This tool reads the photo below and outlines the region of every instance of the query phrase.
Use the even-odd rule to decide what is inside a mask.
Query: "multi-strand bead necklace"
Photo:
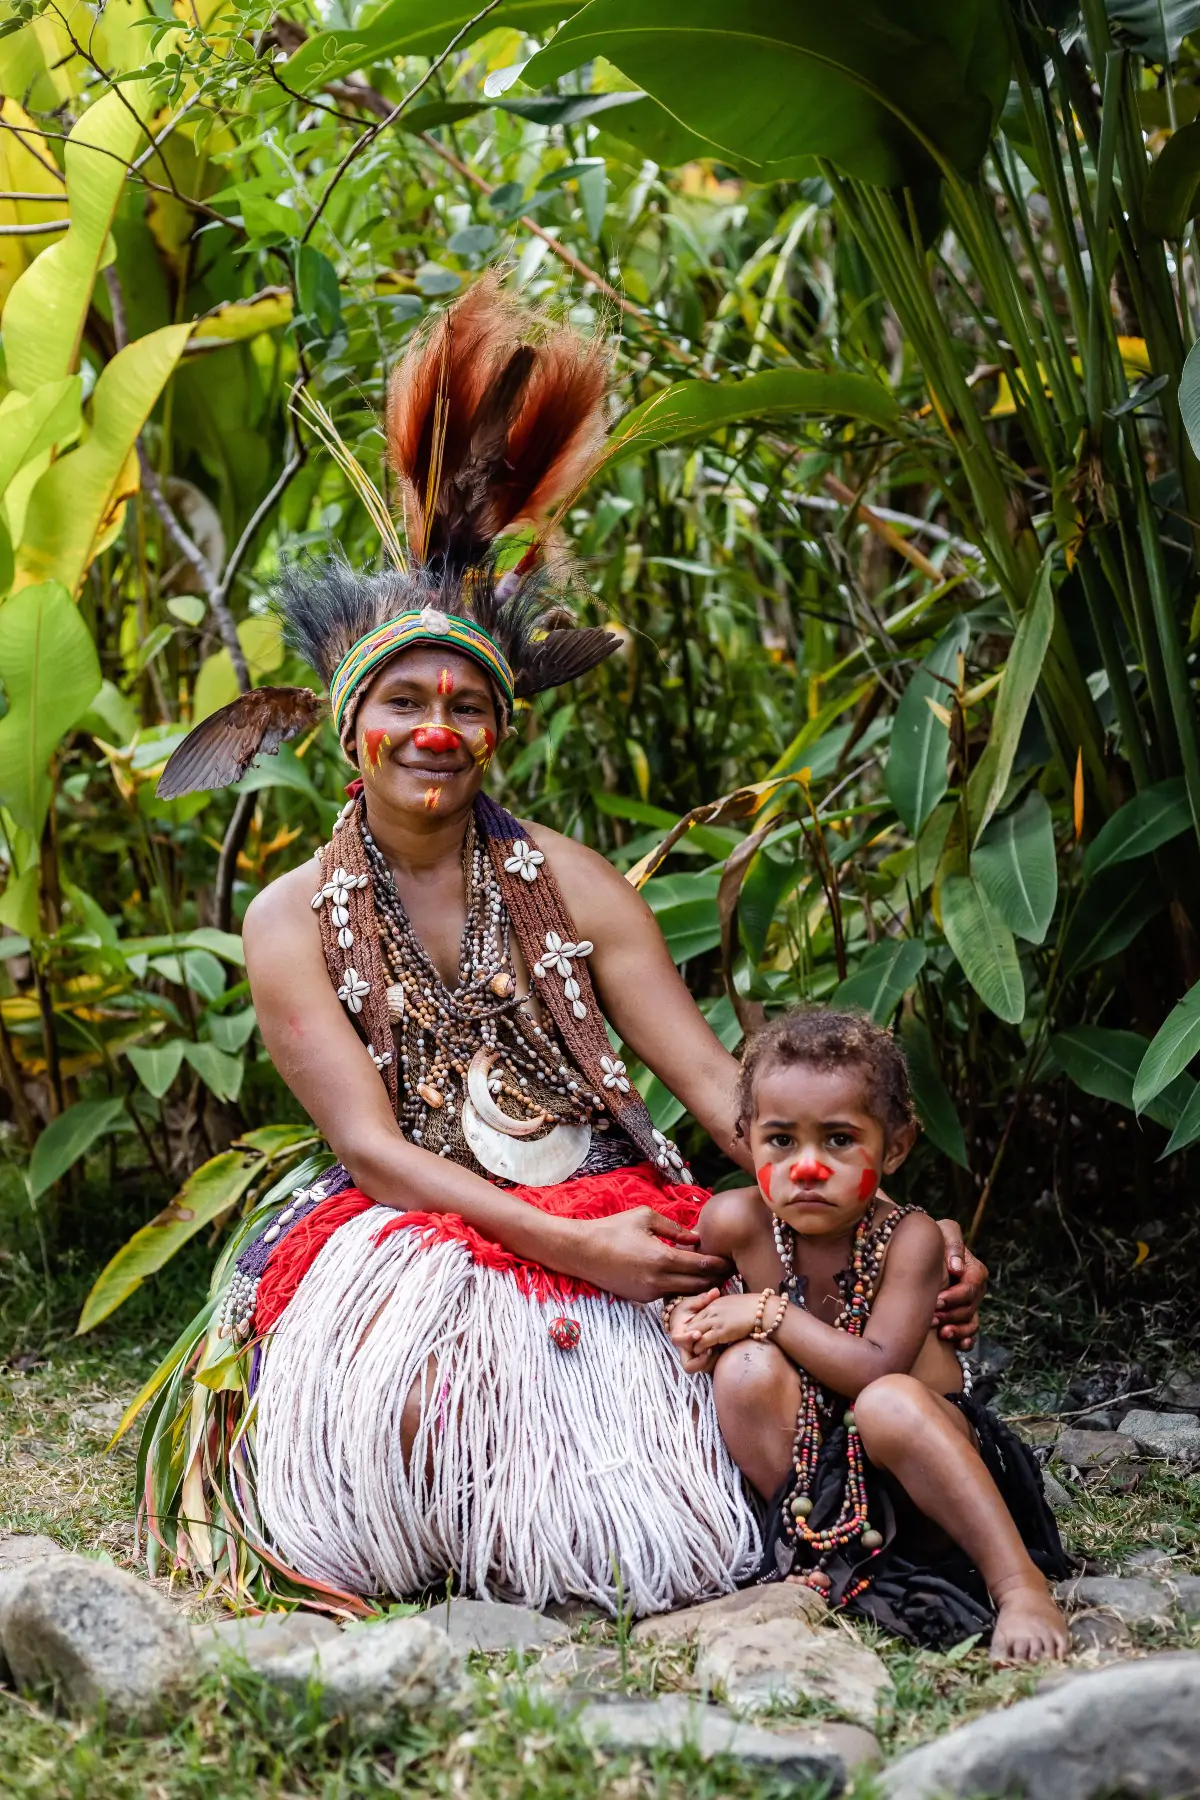
[[[873,1555],[883,1547],[883,1535],[870,1527],[864,1453],[852,1408],[844,1413],[847,1465],[841,1506],[834,1523],[816,1530],[807,1523],[814,1506],[812,1488],[825,1429],[832,1423],[833,1402],[818,1383],[803,1370],[799,1370],[801,1394],[792,1453],[795,1482],[785,1509],[784,1530],[795,1542],[805,1544],[817,1559],[814,1567],[798,1572],[799,1580],[823,1593],[833,1584],[823,1565],[834,1552],[856,1542]],[[874,1225],[876,1207],[873,1203],[855,1229],[850,1267],[839,1279],[844,1301],[833,1326],[861,1338],[871,1309],[887,1244],[901,1219],[918,1207],[895,1207],[878,1227]],[[781,1290],[795,1303],[804,1307],[803,1279],[795,1271],[794,1232],[776,1217],[773,1222],[775,1246],[786,1273]],[[839,1602],[845,1606],[869,1586],[869,1578],[862,1578],[848,1589]]]
[[[470,1166],[473,1160],[462,1133],[461,1112],[469,1065],[481,1047],[495,1053],[488,1074],[489,1091],[515,1121],[525,1122],[540,1114],[556,1123],[606,1122],[603,1100],[587,1091],[556,1040],[527,1010],[528,995],[520,995],[511,949],[511,923],[491,861],[471,819],[463,849],[467,915],[461,942],[459,978],[453,989],[447,987],[412,928],[389,867],[362,818],[360,828],[372,876],[372,891],[388,985],[388,1005],[400,1061],[399,1123],[406,1137],[429,1150]]]

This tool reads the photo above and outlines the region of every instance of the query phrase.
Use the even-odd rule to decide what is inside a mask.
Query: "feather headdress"
[[[473,656],[488,673],[505,716],[515,697],[528,697],[581,675],[620,646],[615,633],[575,626],[545,556],[558,522],[602,458],[609,365],[602,345],[543,319],[501,291],[497,276],[487,275],[442,316],[430,332],[410,348],[389,383],[386,422],[387,457],[397,480],[409,552],[407,566],[360,577],[340,558],[286,568],[275,594],[287,642],[329,683],[335,723],[344,744],[352,733],[355,708],[368,679],[382,664],[413,643],[435,641]],[[314,723],[314,702],[309,690],[256,689],[201,723],[169,761],[157,789],[164,798],[237,780],[260,749],[269,751]],[[518,524],[534,527],[535,539],[514,569],[497,573],[495,540]]]

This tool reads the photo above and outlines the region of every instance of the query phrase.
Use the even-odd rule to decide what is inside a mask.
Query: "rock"
[[[614,1753],[642,1753],[661,1747],[676,1749],[693,1746],[705,1761],[722,1754],[794,1782],[829,1782],[832,1792],[840,1792],[852,1770],[878,1765],[878,1745],[870,1733],[852,1726],[833,1724],[772,1730],[733,1718],[724,1708],[704,1704],[680,1695],[668,1695],[653,1701],[626,1701],[590,1704],[579,1714],[578,1725],[585,1738],[596,1747]]]
[[[882,1659],[843,1632],[815,1631],[804,1619],[777,1619],[764,1624],[732,1624],[704,1641],[696,1665],[696,1681],[740,1710],[759,1711],[777,1703],[794,1706],[801,1699],[819,1699],[853,1722],[869,1727],[874,1726],[880,1697],[893,1686]]]
[[[1200,1462],[1200,1417],[1186,1413],[1165,1413],[1136,1410],[1127,1414],[1122,1425],[1122,1432],[1135,1440],[1140,1449],[1153,1455],[1186,1462]]]
[[[967,1357],[974,1376],[982,1380],[993,1379],[1005,1371],[1013,1363],[1014,1351],[982,1334]]]
[[[1104,1473],[1104,1486],[1110,1493],[1132,1493],[1140,1484],[1143,1472],[1136,1464],[1119,1462],[1109,1466]]]
[[[1200,1744],[1200,1655],[1186,1653],[1128,1662],[1063,1681],[1051,1690],[976,1720],[898,1759],[881,1779],[885,1800],[924,1800],[1014,1794],[1026,1800],[1096,1800],[1113,1793],[1178,1797],[1196,1794]]]
[[[1126,1623],[1137,1623],[1152,1619],[1169,1619],[1172,1597],[1164,1584],[1142,1578],[1126,1578],[1085,1575],[1060,1583],[1055,1590],[1057,1599],[1069,1610],[1104,1609]]]
[[[543,1609],[543,1616],[563,1624],[569,1632],[586,1623],[607,1621],[607,1615],[600,1609],[583,1600],[573,1598],[563,1601],[548,1602]]]
[[[556,1688],[568,1688],[582,1693],[619,1692],[623,1670],[619,1651],[611,1647],[578,1643],[568,1643],[548,1652],[531,1670],[531,1679],[539,1685]]]
[[[1046,1499],[1053,1512],[1057,1515],[1070,1511],[1075,1504],[1066,1488],[1047,1470],[1042,1475],[1043,1487]]]
[[[224,1618],[191,1626],[193,1649],[201,1662],[217,1666],[231,1661],[241,1662],[258,1672],[267,1673],[280,1657],[338,1639],[341,1633],[332,1619],[315,1613],[293,1611]]]
[[[1156,1398],[1160,1405],[1187,1412],[1200,1413],[1200,1380],[1192,1370],[1175,1370],[1165,1380]]]
[[[121,1402],[113,1400],[101,1400],[76,1409],[70,1416],[70,1423],[73,1428],[100,1440],[105,1448],[118,1429],[126,1409]],[[114,1454],[137,1457],[137,1433],[126,1434],[114,1448]]]
[[[814,1623],[827,1615],[826,1603],[811,1589],[799,1583],[782,1582],[751,1587],[693,1607],[645,1618],[635,1626],[632,1637],[637,1644],[685,1645],[704,1640],[732,1623],[761,1623],[778,1619],[800,1619]]]
[[[318,1691],[321,1710],[327,1718],[342,1717],[355,1736],[384,1736],[409,1715],[425,1716],[432,1708],[459,1705],[469,1690],[465,1668],[465,1650],[451,1641],[447,1632],[426,1622],[424,1617],[408,1616],[350,1628],[337,1634],[336,1640],[306,1645],[271,1659],[262,1671],[272,1684],[295,1700]]]
[[[90,1715],[103,1707],[106,1718],[116,1725],[153,1725],[166,1719],[192,1674],[191,1641],[186,1626],[164,1598],[125,1570],[63,1553],[30,1563],[6,1575],[0,1588],[0,1643],[17,1687],[52,1686],[57,1699],[74,1715]]]
[[[1200,1620],[1200,1576],[1192,1575],[1177,1575],[1169,1582],[1169,1590],[1177,1608],[1189,1622]]]
[[[534,1610],[507,1604],[456,1598],[449,1603],[431,1607],[420,1616],[428,1625],[449,1633],[451,1642],[468,1650],[483,1651],[537,1651],[562,1642],[569,1637],[569,1627]]]
[[[1127,1625],[1112,1613],[1107,1611],[1087,1611],[1075,1615],[1070,1621],[1071,1650],[1075,1654],[1088,1656],[1097,1661],[1109,1661],[1128,1653],[1132,1646],[1132,1639]]]
[[[1090,1413],[1083,1414],[1073,1421],[1073,1429],[1112,1432],[1116,1427],[1116,1416],[1113,1412],[1105,1410],[1097,1410]]]
[[[1161,1580],[1170,1577],[1176,1567],[1169,1552],[1158,1546],[1146,1546],[1131,1553],[1122,1563],[1119,1571],[1122,1575],[1142,1577]]]
[[[43,1535],[11,1532],[0,1532],[0,1571],[20,1568],[32,1563],[45,1561],[49,1558],[68,1554],[56,1542]]]
[[[1057,1459],[1066,1465],[1082,1469],[1103,1468],[1136,1455],[1138,1446],[1133,1438],[1123,1433],[1096,1431],[1082,1431],[1069,1426],[1058,1437],[1055,1448]]]

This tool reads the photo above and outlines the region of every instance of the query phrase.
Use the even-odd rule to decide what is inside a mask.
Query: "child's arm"
[[[944,1267],[944,1246],[938,1226],[924,1214],[913,1214],[898,1224],[887,1251],[883,1273],[863,1338],[856,1338],[819,1320],[799,1306],[788,1306],[781,1325],[771,1339],[790,1359],[832,1392],[854,1399],[863,1388],[882,1375],[911,1370],[926,1339]],[[716,1298],[689,1320],[696,1355],[751,1336],[759,1296],[747,1295]],[[767,1325],[773,1319],[779,1302],[768,1300],[764,1312]]]

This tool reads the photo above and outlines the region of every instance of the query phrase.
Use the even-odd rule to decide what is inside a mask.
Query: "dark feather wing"
[[[524,698],[574,679],[599,663],[621,646],[622,638],[601,628],[563,628],[549,631],[543,639],[533,641],[525,655],[516,680],[516,695]]]
[[[323,702],[319,696],[306,688],[260,687],[243,694],[199,723],[170,757],[155,789],[159,799],[172,800],[192,792],[224,788],[240,779],[258,754],[276,754],[281,744],[312,728],[320,718]]]

